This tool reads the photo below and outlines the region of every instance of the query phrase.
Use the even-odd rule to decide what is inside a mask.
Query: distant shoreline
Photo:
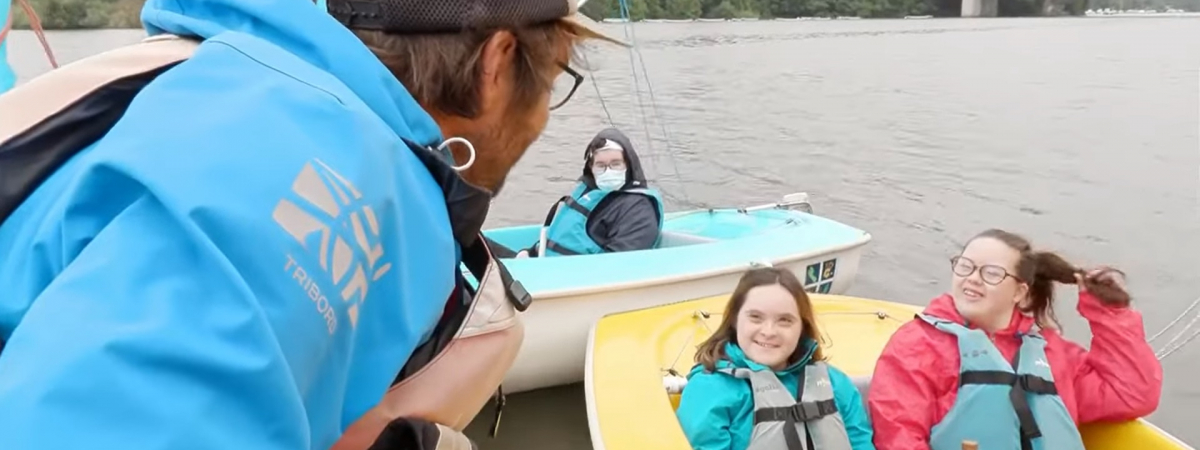
[[[677,19],[650,18],[628,21],[617,18],[605,18],[597,21],[606,24],[638,23],[643,24],[717,23],[730,22],[792,22],[842,20],[925,20],[948,19],[997,19],[1085,17],[1092,18],[1167,18],[1200,17],[1200,11],[1184,11],[1176,10],[1163,12],[1150,10],[1133,10],[1117,11],[1109,9],[1087,10],[1084,14],[1036,15],[989,17],[973,17],[969,18],[956,16],[920,15],[887,16],[879,17],[837,16],[806,16],[791,18],[784,17],[768,18],[711,18]],[[72,26],[60,27],[46,26],[43,18],[43,30],[49,31],[137,30],[143,30],[140,18],[126,16],[119,19],[110,16],[110,19],[122,24],[117,26]],[[13,31],[30,31],[23,14],[14,12]]]
[[[88,28],[80,27],[58,28],[51,28],[43,27],[43,31],[86,31],[109,30],[135,30],[144,31],[144,27],[92,27]],[[13,31],[31,31],[31,29],[27,27],[17,27],[13,26]]]

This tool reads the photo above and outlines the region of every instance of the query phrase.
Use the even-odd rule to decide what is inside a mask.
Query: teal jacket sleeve
[[[828,366],[831,384],[834,392],[835,402],[842,417],[853,450],[875,450],[873,443],[873,429],[860,392],[849,377],[842,371],[832,366]]]
[[[682,394],[677,412],[682,429],[694,450],[732,450],[733,442],[731,429],[735,408],[740,399],[738,386],[732,386],[729,378],[717,374],[697,373],[690,378]]]

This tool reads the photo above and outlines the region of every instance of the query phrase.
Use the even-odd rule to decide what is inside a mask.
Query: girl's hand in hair
[[[1090,292],[1107,305],[1123,307],[1128,305],[1130,300],[1126,285],[1124,273],[1117,269],[1106,266],[1103,266],[1074,274],[1081,293]]]

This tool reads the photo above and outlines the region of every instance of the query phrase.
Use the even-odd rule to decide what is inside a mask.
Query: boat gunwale
[[[1142,417],[1135,420],[1141,423],[1141,425],[1145,426],[1157,432],[1161,436],[1186,450],[1196,450],[1193,446],[1183,441],[1177,437]]]
[[[848,251],[863,247],[873,240],[873,236],[868,232],[860,230],[861,234],[852,241],[820,247],[806,252],[800,252],[782,256],[772,259],[766,259],[740,264],[725,265],[711,269],[630,281],[596,285],[579,288],[568,288],[538,291],[534,290],[529,291],[535,302],[556,299],[566,297],[575,297],[619,290],[629,290],[652,286],[685,282],[703,278],[711,278],[747,270],[752,267],[754,263],[763,262],[768,262],[773,265],[781,265],[822,255]]]
[[[597,328],[602,320],[614,314],[608,314],[593,322],[589,330],[585,355],[584,374],[585,406],[587,417],[589,436],[593,450],[606,450],[600,427],[593,386],[593,366],[594,360],[593,355],[596,332]],[[616,314],[636,311],[632,310]]]
[[[594,321],[589,329],[584,368],[584,391],[589,435],[592,447],[596,450],[606,450],[602,429],[600,422],[595,387],[595,341],[598,330],[602,322],[613,317],[631,314],[639,314],[651,310],[682,303],[699,302],[721,296],[714,296],[697,298],[642,308],[611,313],[605,315]],[[1140,417],[1126,422],[1143,426],[1152,431],[1165,440],[1175,445],[1181,450],[1197,450],[1196,448],[1143,417]],[[816,294],[828,299],[845,298],[864,303],[874,303],[902,309],[915,309],[919,311],[920,306],[899,302],[864,297],[850,296],[842,294]]]

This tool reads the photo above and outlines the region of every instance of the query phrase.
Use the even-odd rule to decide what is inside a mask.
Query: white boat
[[[504,392],[519,392],[583,381],[588,331],[593,323],[605,315],[680,302],[701,297],[731,293],[743,272],[754,265],[765,263],[793,270],[811,292],[842,294],[855,280],[864,246],[872,239],[868,232],[801,210],[811,211],[806,193],[789,194],[779,203],[743,208],[693,210],[667,214],[659,247],[643,251],[504,260],[513,278],[521,282],[534,302],[521,316],[527,330],[521,350],[503,385]],[[510,248],[525,248],[538,239],[541,225],[485,230],[485,236]]]

